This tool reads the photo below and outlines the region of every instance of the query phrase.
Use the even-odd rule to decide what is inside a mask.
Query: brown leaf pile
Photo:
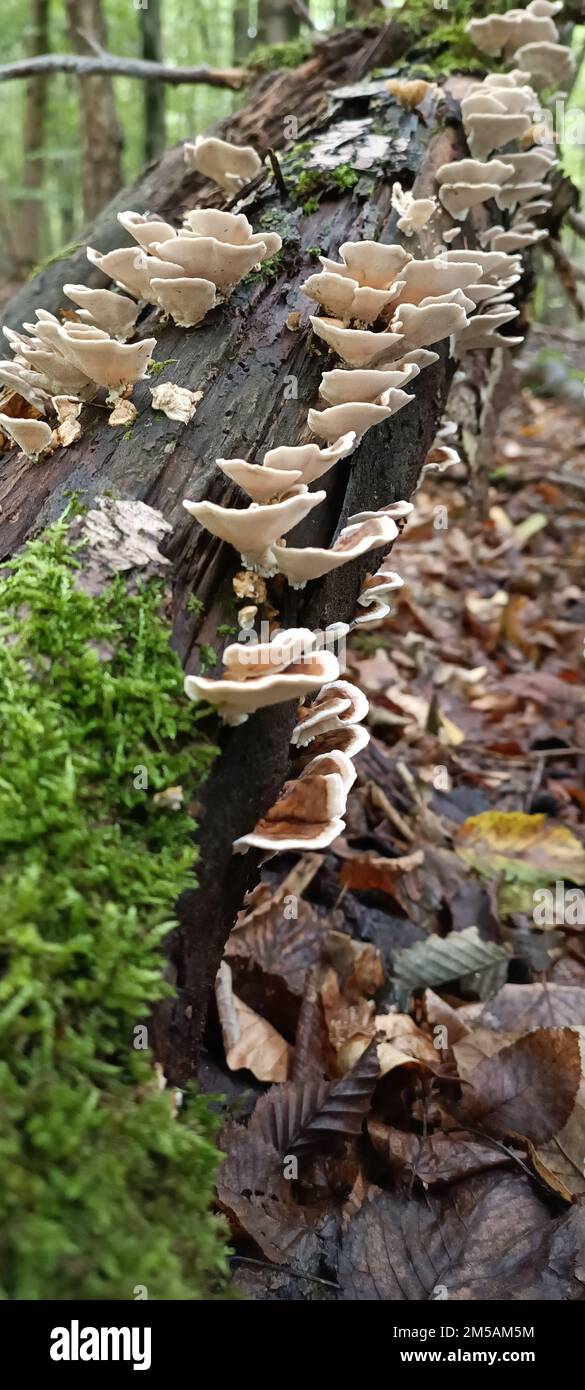
[[[349,797],[346,832],[325,854],[269,861],[227,944],[209,1036],[213,1089],[229,1091],[217,1203],[232,1227],[235,1281],[253,1298],[357,1300],[570,1300],[582,1298],[585,1251],[585,919],[578,892],[585,879],[585,702],[583,693],[585,436],[582,414],[523,392],[503,421],[484,520],[472,520],[463,476],[426,482],[400,544],[399,567],[407,582],[387,620],[354,640],[348,673],[368,693],[373,738],[356,762],[359,778]],[[553,921],[532,911],[543,890],[554,904]],[[563,488],[564,471],[583,488]]]

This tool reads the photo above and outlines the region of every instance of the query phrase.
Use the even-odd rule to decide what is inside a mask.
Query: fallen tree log
[[[436,167],[466,153],[457,105],[469,79],[457,79],[428,98],[422,111],[399,106],[388,90],[384,75],[363,79],[369,68],[393,61],[408,46],[404,27],[393,21],[380,30],[334,35],[303,68],[261,80],[249,103],[222,133],[265,150],[284,147],[290,111],[301,110],[279,180],[261,174],[239,205],[257,230],[267,225],[281,234],[284,248],[274,264],[248,277],[227,303],[212,311],[195,331],[163,326],[154,311],[146,309],[139,323],[140,336],[156,335],[157,385],[165,380],[203,393],[194,419],[186,426],[151,411],[150,384],[142,381],[133,393],[139,416],[128,431],[108,428],[103,407],[86,407],[81,440],[37,466],[8,456],[0,464],[0,555],[5,558],[61,513],[71,491],[87,503],[104,494],[143,501],[160,511],[173,530],[165,550],[174,572],[174,644],[188,673],[198,668],[201,645],[213,646],[219,661],[224,641],[218,631],[235,612],[230,580],[238,567],[233,552],[193,523],[182,507],[184,497],[241,506],[244,496],[217,471],[215,458],[257,458],[274,445],[307,439],[306,414],[315,403],[327,355],[310,335],[307,304],[298,288],[314,267],[316,248],[334,258],[342,241],[376,237],[387,244],[400,239],[391,205],[391,186],[397,178],[423,198],[435,190]],[[228,932],[257,867],[257,854],[233,858],[232,841],[249,830],[275,800],[286,776],[295,705],[262,710],[241,727],[219,731],[220,755],[213,767],[199,808],[199,887],[180,901],[180,925],[169,947],[177,985],[177,998],[158,1013],[156,1050],[171,1080],[182,1085],[196,1064],[209,997]],[[355,452],[327,477],[327,500],[293,534],[295,544],[329,545],[350,514],[412,496],[445,406],[454,368],[445,341],[438,346],[439,360],[414,381],[416,404],[368,432]],[[217,191],[185,171],[181,147],[171,151],[99,218],[88,239],[102,251],[123,243],[115,216],[119,208],[152,209],[177,222],[190,207],[220,203]],[[273,587],[280,624],[323,630],[329,622],[351,620],[362,578],[372,564],[368,556],[299,591]],[[63,307],[62,285],[68,281],[97,282],[81,252],[44,270],[7,309],[6,323],[18,326],[37,306],[55,311]],[[477,438],[491,369],[479,353],[469,378],[467,433]],[[417,255],[430,256],[441,234],[442,214],[408,246]],[[463,227],[465,244],[472,244],[490,216],[484,207]]]

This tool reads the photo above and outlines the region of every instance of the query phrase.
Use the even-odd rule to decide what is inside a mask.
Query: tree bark
[[[31,534],[59,515],[70,490],[87,502],[104,493],[142,500],[159,509],[174,529],[166,550],[174,571],[174,644],[188,672],[198,668],[198,643],[213,645],[220,660],[223,643],[217,629],[234,613],[231,580],[239,564],[234,552],[194,524],[181,505],[184,497],[244,506],[245,498],[215,467],[216,457],[260,458],[268,448],[307,439],[306,413],[317,401],[321,373],[333,363],[308,331],[308,305],[299,287],[315,267],[315,246],[336,259],[341,242],[374,236],[387,243],[400,239],[391,205],[391,186],[398,177],[421,198],[434,192],[437,165],[463,156],[465,148],[456,105],[447,86],[424,115],[398,107],[380,82],[361,81],[368,67],[396,61],[406,40],[401,26],[391,21],[383,30],[349,31],[319,45],[316,57],[295,70],[260,80],[247,107],[222,124],[221,133],[243,144],[252,140],[261,152],[284,145],[284,117],[295,110],[303,113],[299,139],[312,142],[305,158],[324,174],[317,208],[306,216],[292,194],[285,203],[270,176],[259,177],[242,204],[255,229],[269,212],[284,237],[283,253],[274,279],[253,275],[194,332],[162,325],[153,310],[144,310],[138,332],[157,336],[156,358],[168,364],[155,383],[165,380],[204,391],[195,418],[186,428],[151,411],[148,382],[133,391],[139,415],[128,436],[108,428],[99,407],[84,410],[82,441],[35,466],[11,457],[0,462],[0,559],[10,555]],[[182,1085],[194,1071],[211,988],[234,917],[256,873],[258,855],[232,856],[232,840],[249,830],[274,801],[286,776],[295,704],[260,711],[239,728],[218,731],[221,755],[214,764],[199,807],[199,888],[180,903],[180,926],[169,945],[179,992],[156,1019],[157,1051],[172,1081]],[[329,545],[350,514],[412,495],[444,408],[454,368],[446,341],[436,347],[440,359],[414,382],[415,403],[366,434],[355,453],[325,476],[326,500],[290,537],[292,544]],[[221,195],[195,175],[185,175],[181,149],[168,152],[142,183],[114,203],[91,231],[91,242],[102,250],[122,241],[114,218],[117,207],[152,208],[178,221],[189,207],[221,203]],[[323,630],[329,622],[351,620],[363,575],[381,561],[381,551],[297,592],[271,582],[271,598],[281,624]],[[64,280],[92,280],[80,255],[41,274],[9,312],[10,323],[33,318],[33,305],[59,310]],[[477,353],[466,408],[466,433],[477,435],[490,372],[487,356]],[[447,222],[440,213],[407,248],[416,255],[430,256]],[[350,192],[327,181],[327,169],[348,164],[361,174],[358,186]],[[466,245],[474,245],[490,217],[485,207],[462,227]],[[203,601],[204,617],[191,610],[191,594]],[[289,328],[290,313],[303,310],[300,326]],[[458,78],[457,96],[465,94],[466,83]]]
[[[161,154],[166,144],[166,93],[164,84],[153,81],[146,81],[144,87],[144,161],[149,162]],[[141,56],[145,60],[163,64],[163,44],[160,0],[148,0],[147,6],[139,11],[141,38]]]
[[[43,242],[44,210],[42,200],[39,195],[43,185],[45,167],[43,153],[48,90],[46,75],[38,74],[29,78],[26,85],[23,137],[23,169],[22,180],[24,187],[31,190],[32,197],[23,199],[20,210],[19,231],[16,246],[19,271],[24,276],[41,259]],[[28,52],[31,58],[45,53],[49,50],[49,0],[29,0],[29,31]]]
[[[123,184],[122,166],[123,132],[117,116],[116,101],[112,77],[106,73],[93,76],[83,76],[78,79],[80,143],[81,147],[83,201],[84,218],[91,219],[114,197]],[[106,25],[101,0],[66,0],[70,41],[73,52],[81,55],[92,54],[106,46]]]

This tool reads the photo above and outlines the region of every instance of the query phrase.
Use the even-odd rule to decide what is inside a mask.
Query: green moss
[[[283,69],[293,69],[299,66],[313,55],[313,43],[308,39],[299,37],[288,42],[269,44],[259,44],[254,48],[247,61],[247,66],[254,71],[273,71]]]
[[[121,579],[113,579],[96,598],[76,587],[80,543],[72,546],[63,521],[27,547],[0,580],[0,855],[3,865],[0,900],[0,1299],[132,1299],[136,1285],[146,1285],[149,1298],[190,1299],[222,1294],[226,1275],[226,1242],[220,1223],[209,1214],[217,1156],[208,1101],[188,1091],[179,1117],[174,1117],[171,1093],[159,1091],[143,1025],[154,1003],[170,991],[161,978],[160,943],[175,923],[174,905],[179,894],[194,883],[193,821],[185,810],[167,811],[152,793],[180,784],[188,806],[214,754],[182,692],[182,671],[169,645],[169,624],[161,615],[161,585],[151,582],[130,593]]]
[[[340,190],[352,189],[359,181],[359,174],[350,166],[346,164],[338,166],[332,170],[331,175],[333,181]]]
[[[170,359],[158,360],[150,359],[148,372],[149,376],[157,376],[168,366],[176,363],[179,359]]]
[[[218,656],[214,649],[210,644],[203,643],[198,646],[200,672],[203,674],[218,664]]]
[[[257,270],[250,272],[247,278],[249,280],[259,279],[268,282],[270,282],[278,278],[282,266],[283,258],[283,252],[279,251],[270,257],[266,258],[259,266]]]

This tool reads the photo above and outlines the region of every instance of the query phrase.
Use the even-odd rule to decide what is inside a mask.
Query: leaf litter
[[[326,852],[268,860],[228,939],[200,1084],[226,1092],[218,1205],[232,1229],[235,1282],[250,1297],[262,1300],[574,1300],[583,1297],[585,1253],[585,704],[583,677],[585,625],[585,429],[582,413],[568,404],[522,392],[503,416],[489,489],[474,521],[465,474],[426,475],[399,547],[404,584],[387,619],[352,638],[347,673],[369,696],[371,744],[358,756],[344,834]]]

